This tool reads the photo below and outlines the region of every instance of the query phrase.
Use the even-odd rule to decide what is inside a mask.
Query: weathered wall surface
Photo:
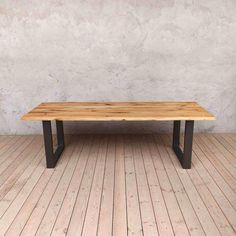
[[[41,133],[41,124],[37,122],[26,122],[20,121],[21,115],[43,101],[118,101],[179,100],[195,100],[216,115],[218,121],[212,122],[199,122],[196,126],[197,131],[228,132],[236,132],[236,0],[114,0],[90,0],[86,1],[74,0],[50,0],[46,1],[10,0],[0,0],[0,134],[16,134]],[[88,132],[169,131],[171,125],[164,123],[151,123],[90,123],[66,124],[68,132]]]

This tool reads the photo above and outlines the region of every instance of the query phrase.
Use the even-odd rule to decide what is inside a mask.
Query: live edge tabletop
[[[212,114],[207,111],[196,102],[167,102],[56,102],[42,103],[31,111],[23,116],[21,120],[38,120],[43,121],[43,128],[47,166],[49,168],[54,168],[64,148],[64,142],[63,121],[132,121],[174,121],[173,134],[173,140],[172,147],[177,156],[178,157],[183,168],[187,169],[191,168],[191,163],[192,145],[194,120],[214,120],[215,118]],[[51,121],[56,121],[58,146],[55,152],[53,150]],[[180,120],[185,121],[184,150],[182,151],[179,146],[180,132]]]
[[[170,120],[214,120],[214,116],[201,107],[195,102],[106,102],[53,102],[51,103],[42,103],[31,111],[22,117],[23,120],[48,120],[77,121],[120,121],[124,120],[133,121],[140,121],[155,120],[159,121]]]

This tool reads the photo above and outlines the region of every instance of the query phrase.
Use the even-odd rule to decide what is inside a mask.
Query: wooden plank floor
[[[96,235],[107,236],[143,235],[147,236],[158,235],[166,236],[171,235],[236,235],[236,134],[198,134],[194,135],[192,170],[183,170],[171,148],[171,135],[92,135],[66,136],[66,148],[55,169],[46,169],[42,136],[0,136],[0,235],[55,235],[68,235],[72,236],[81,235],[91,236]]]

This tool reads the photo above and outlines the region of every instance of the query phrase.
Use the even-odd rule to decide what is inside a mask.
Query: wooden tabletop
[[[23,116],[21,120],[52,120],[75,121],[120,121],[124,120],[131,121],[140,121],[155,120],[159,121],[174,120],[215,120],[214,116],[195,102],[51,102],[49,103],[42,103],[31,111]]]

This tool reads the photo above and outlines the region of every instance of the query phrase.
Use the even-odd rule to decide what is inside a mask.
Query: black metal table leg
[[[179,121],[174,121],[173,136],[173,142],[172,147],[181,164],[184,169],[191,169],[192,149],[193,135],[194,125],[194,121],[192,120],[190,120],[185,122],[185,126],[184,145],[184,150],[182,151],[179,145],[180,143],[180,126],[181,122]]]
[[[63,122],[61,121],[56,121],[57,139],[57,143],[58,145],[54,153],[53,148],[53,143],[52,134],[51,121],[43,121],[43,133],[44,137],[45,151],[47,168],[54,168],[64,149],[64,139]]]

